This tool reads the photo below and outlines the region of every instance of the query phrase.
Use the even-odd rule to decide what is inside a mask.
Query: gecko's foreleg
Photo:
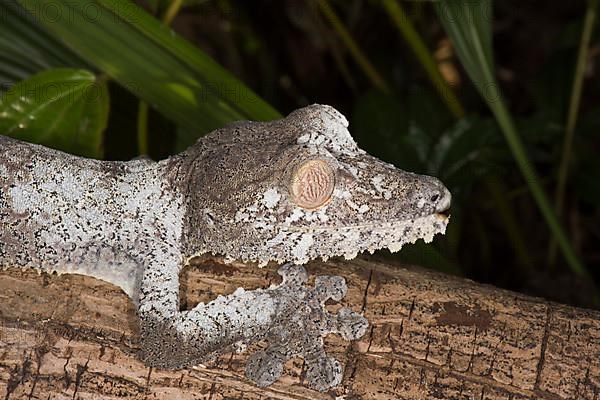
[[[269,342],[268,348],[251,356],[246,369],[247,376],[261,386],[269,385],[278,379],[281,374],[285,361],[296,356],[302,356],[308,365],[307,380],[312,387],[319,390],[325,390],[341,382],[342,368],[340,363],[326,354],[323,348],[323,337],[329,333],[339,333],[347,340],[357,339],[365,333],[368,324],[365,318],[345,307],[333,316],[325,310],[324,303],[329,299],[340,301],[346,293],[346,284],[342,277],[317,276],[314,288],[306,288],[307,273],[303,267],[286,263],[279,271],[283,278],[282,284],[265,289],[246,291],[240,288],[230,295],[222,296],[206,304],[200,304],[189,311],[178,311],[178,274],[176,269],[165,277],[165,269],[160,270],[161,280],[148,269],[142,282],[142,294],[139,307],[142,341],[142,358],[150,365],[165,368],[179,368],[192,365],[239,346],[262,340]]]

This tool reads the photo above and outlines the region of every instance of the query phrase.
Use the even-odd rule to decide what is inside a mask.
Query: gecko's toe
[[[342,308],[336,315],[336,326],[335,330],[346,340],[355,340],[361,338],[367,331],[369,324],[367,319],[359,313],[355,312],[348,308]]]
[[[286,360],[282,357],[278,356],[275,352],[265,351],[260,351],[251,355],[247,361],[246,370],[246,376],[253,381],[260,387],[266,387],[278,380],[282,373],[283,369],[283,365]]]
[[[315,278],[315,287],[313,292],[317,300],[323,303],[328,300],[331,299],[335,301],[339,301],[344,298],[347,292],[347,286],[344,278],[339,276],[328,276],[319,276]]]
[[[278,274],[282,276],[283,279],[282,286],[288,286],[301,285],[307,282],[308,278],[308,274],[305,268],[302,266],[291,263],[288,263],[281,266],[278,270]]]
[[[306,374],[306,378],[310,387],[319,391],[323,392],[341,383],[343,375],[343,368],[340,362],[332,357],[325,356],[316,359],[316,360],[307,361],[308,366]]]

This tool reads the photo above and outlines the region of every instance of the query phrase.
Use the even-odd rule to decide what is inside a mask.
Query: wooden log
[[[364,312],[371,324],[368,334],[359,341],[348,343],[333,334],[326,339],[327,351],[345,364],[343,384],[327,393],[316,392],[304,386],[304,369],[301,359],[289,361],[282,379],[268,388],[257,388],[243,376],[247,353],[225,355],[205,365],[178,371],[150,370],[137,359],[137,327],[133,305],[119,289],[102,281],[74,275],[49,275],[15,269],[0,272],[0,399],[212,399],[294,399],[334,399],[343,400],[376,399],[600,399],[600,312],[574,308],[417,268],[406,268],[358,259],[353,261],[313,262],[307,266],[312,278],[319,274],[344,275],[350,289],[342,304]],[[279,280],[275,267],[261,269],[240,264],[226,265],[215,259],[196,260],[183,274],[182,303],[185,308],[232,291],[240,285],[250,290]],[[331,304],[332,311],[341,305]]]

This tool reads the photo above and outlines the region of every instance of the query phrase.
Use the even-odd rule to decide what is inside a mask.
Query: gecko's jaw
[[[295,228],[287,227],[280,230],[274,237],[267,241],[266,246],[269,250],[269,254],[261,254],[256,257],[241,257],[245,261],[257,261],[260,265],[264,265],[270,261],[274,261],[278,263],[291,262],[298,264],[304,264],[311,260],[319,258],[326,260],[331,257],[342,256],[347,259],[352,259],[360,253],[367,251],[371,253],[379,249],[388,249],[393,252],[398,251],[404,245],[422,239],[426,242],[431,242],[436,234],[443,234],[449,221],[449,216],[438,213],[428,215],[408,220],[401,220],[382,223],[353,225],[344,227]]]
[[[331,254],[334,256],[342,256],[347,259],[351,259],[357,256],[359,253],[367,251],[372,253],[376,250],[383,249],[388,249],[392,252],[396,252],[400,250],[403,245],[416,242],[417,240],[422,239],[427,243],[431,242],[436,234],[444,234],[450,217],[443,214],[436,213],[430,215],[409,220],[400,221],[396,221],[374,225],[367,229],[360,227],[352,227],[335,235],[334,244],[331,248]],[[322,251],[325,255],[328,252],[323,247]],[[320,258],[328,259],[327,255]]]
[[[442,223],[447,225],[450,216],[449,209],[442,212],[438,212],[428,215],[416,217],[412,219],[403,219],[383,221],[346,225],[338,225],[321,226],[317,225],[311,226],[288,226],[283,229],[286,233],[294,233],[301,234],[310,233],[314,234],[325,233],[330,233],[336,231],[355,231],[359,232],[363,231],[368,232],[374,230],[395,230],[399,227],[416,226],[420,226],[422,221],[429,221],[434,217]]]

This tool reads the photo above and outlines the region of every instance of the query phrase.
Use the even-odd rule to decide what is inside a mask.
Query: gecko
[[[241,351],[251,344],[264,341],[267,347],[250,355],[246,365],[246,376],[262,388],[273,383],[282,375],[284,362],[293,357],[303,357],[306,367],[306,380],[311,387],[323,392],[341,383],[344,366],[324,351],[323,336],[334,333],[349,341],[363,337],[369,324],[362,314],[345,307],[334,314],[325,309],[326,300],[341,301],[348,288],[341,276],[317,276],[312,287],[307,286],[308,274],[303,265],[312,259],[342,256],[350,260],[362,252],[386,248],[393,251],[419,239],[430,242],[435,234],[446,232],[451,194],[438,178],[403,171],[361,150],[350,135],[346,118],[331,106],[314,104],[297,110],[282,119],[268,122],[236,121],[203,137],[185,151],[158,162],[145,158],[128,161],[105,161],[83,158],[0,135],[0,267],[34,268],[39,271],[88,275],[119,286],[135,302],[140,329],[140,359],[149,366],[166,369],[177,369],[193,366],[228,351]],[[282,283],[254,290],[239,289],[188,310],[179,310],[179,272],[194,257],[207,253],[224,256],[225,262],[279,263]]]

